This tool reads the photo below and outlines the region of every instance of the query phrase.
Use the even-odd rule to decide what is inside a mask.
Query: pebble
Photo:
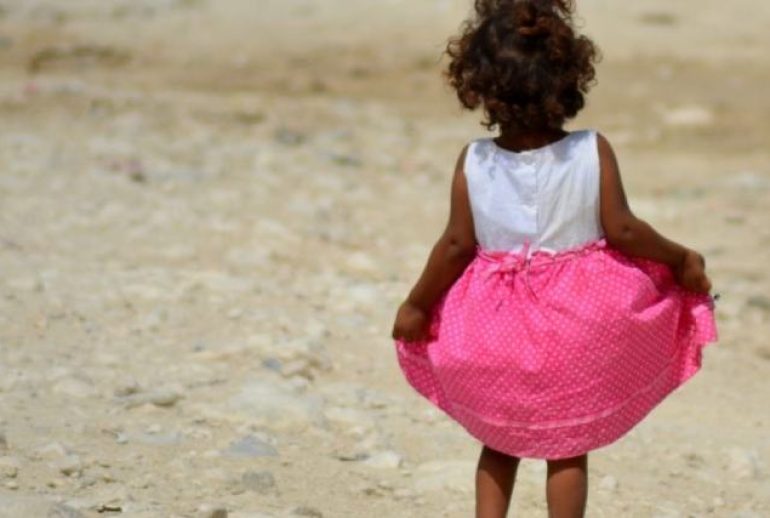
[[[21,467],[21,463],[19,459],[15,457],[9,456],[0,457],[0,478],[16,478]]]
[[[289,516],[299,516],[315,518],[323,518],[323,513],[319,510],[317,508],[305,505],[299,505],[301,506],[296,506],[289,510]]]
[[[228,407],[235,412],[228,412],[229,418],[238,417],[253,420],[257,423],[271,429],[292,430],[303,429],[313,425],[325,425],[325,420],[322,413],[323,401],[320,396],[306,396],[298,393],[289,386],[282,383],[264,379],[261,379],[245,383],[240,391],[228,400]]]
[[[712,124],[715,118],[712,111],[702,106],[693,105],[691,106],[685,106],[669,110],[664,114],[663,119],[666,124],[670,126],[704,126]]]
[[[54,459],[64,457],[70,453],[70,449],[61,443],[57,441],[46,444],[35,451],[35,455],[40,458],[50,459]]]
[[[375,427],[375,422],[373,418],[368,412],[351,408],[339,407],[329,407],[324,410],[324,415],[329,422],[349,430],[355,428],[361,427],[370,429]]]
[[[469,493],[474,490],[473,481],[473,474],[476,469],[476,463],[471,461],[451,461],[437,460],[421,464],[414,470],[414,486],[417,493],[440,492],[450,491],[455,492]]]
[[[228,518],[228,513],[227,509],[224,505],[216,504],[203,504],[197,508],[197,514],[198,518]]]
[[[70,397],[82,399],[95,396],[97,393],[90,381],[74,377],[66,377],[54,383],[52,389],[55,393]]]
[[[259,493],[266,493],[272,490],[276,484],[272,472],[265,470],[261,471],[248,471],[244,472],[241,478],[241,483],[245,489]]]
[[[4,452],[8,450],[8,444],[6,436],[4,431],[0,430],[0,453]]]
[[[74,454],[70,454],[60,459],[55,462],[55,467],[63,474],[69,476],[79,476],[81,473],[83,468],[83,464],[79,456]]]
[[[125,396],[118,397],[118,401],[123,404],[126,408],[133,408],[145,404],[152,404],[161,407],[170,407],[176,404],[182,397],[181,393],[173,389],[161,389],[148,392],[131,393]]]
[[[600,479],[599,484],[599,488],[606,491],[615,492],[618,487],[618,482],[616,478],[611,475],[606,475]]]
[[[42,496],[32,495],[16,494],[0,492],[0,515],[4,518],[25,518],[48,517],[55,507],[51,502]]]
[[[125,397],[137,393],[142,389],[138,383],[135,379],[131,379],[123,382],[117,385],[114,390],[114,395],[118,397]]]
[[[395,469],[401,466],[403,462],[403,457],[395,451],[390,450],[376,453],[371,455],[362,462],[362,464],[379,469]]]
[[[733,476],[739,479],[756,479],[760,477],[761,472],[759,462],[759,458],[756,452],[737,447],[733,447],[727,451],[728,461],[728,470]]]
[[[231,443],[227,449],[223,451],[224,456],[247,458],[272,457],[279,456],[278,452],[274,446],[268,442],[253,435],[248,435]]]
[[[760,309],[764,312],[770,312],[770,297],[763,295],[755,295],[747,298],[747,303],[749,307]]]

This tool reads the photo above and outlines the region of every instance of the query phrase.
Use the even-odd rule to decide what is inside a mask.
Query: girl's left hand
[[[399,307],[392,332],[392,338],[410,342],[428,338],[429,316],[424,310],[406,301]]]

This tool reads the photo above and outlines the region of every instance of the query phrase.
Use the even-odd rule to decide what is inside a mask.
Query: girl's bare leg
[[[549,513],[549,518],[584,518],[587,500],[587,453],[579,456],[564,459],[548,460],[546,493]]]
[[[520,459],[497,451],[483,445],[478,463],[476,475],[476,518],[505,518],[508,510],[514,483]]]

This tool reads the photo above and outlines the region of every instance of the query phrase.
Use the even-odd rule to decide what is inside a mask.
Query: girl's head
[[[484,123],[488,128],[537,129],[560,128],[566,120],[575,116],[584,106],[584,96],[588,91],[595,77],[594,63],[598,52],[590,39],[575,33],[572,22],[573,4],[572,0],[475,0],[475,16],[466,22],[460,35],[450,40],[446,50],[451,60],[446,74],[464,108],[473,109],[483,105],[486,116]]]

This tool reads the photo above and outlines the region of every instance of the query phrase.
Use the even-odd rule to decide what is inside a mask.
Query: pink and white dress
[[[646,416],[661,401],[700,369],[703,346],[717,339],[713,298],[681,289],[667,265],[644,259],[629,257],[608,245],[603,237],[599,208],[600,170],[595,130],[576,131],[545,147],[516,153],[499,147],[491,138],[472,141],[466,154],[465,171],[478,246],[477,256],[431,311],[431,339],[415,342],[396,341],[397,360],[409,384],[483,443],[496,450],[519,457],[556,459],[579,455],[618,440]]]

